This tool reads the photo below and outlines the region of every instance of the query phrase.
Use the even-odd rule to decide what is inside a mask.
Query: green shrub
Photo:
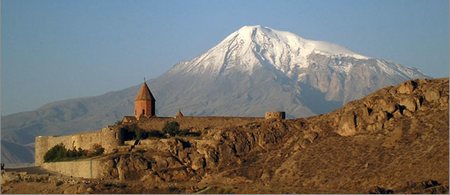
[[[56,145],[53,147],[48,151],[46,153],[44,156],[44,161],[46,162],[50,162],[59,161],[64,157],[67,152],[66,153],[66,149],[62,143],[57,145]]]
[[[144,132],[139,128],[138,127],[135,131],[135,140],[139,140],[144,138],[144,133],[146,132]]]
[[[147,137],[162,138],[164,137],[164,135],[161,131],[155,130],[151,130],[147,132]]]
[[[136,124],[130,124],[125,126],[121,129],[124,133],[124,140],[128,141],[129,140],[135,140],[144,139],[148,137],[147,134],[147,132],[142,129]]]
[[[103,154],[105,149],[100,145],[98,144],[94,144],[93,147],[93,153],[92,151],[91,156],[97,156]]]
[[[180,126],[177,122],[173,121],[169,122],[167,122],[164,127],[163,130],[164,133],[170,135],[170,136],[174,136],[180,133]]]
[[[74,148],[70,150],[66,149],[64,145],[61,143],[57,145],[56,145],[47,151],[44,156],[44,162],[50,162],[65,161],[88,157],[95,156],[103,154],[104,150],[100,145],[96,144],[91,152],[89,152],[80,148],[76,149],[77,148]]]

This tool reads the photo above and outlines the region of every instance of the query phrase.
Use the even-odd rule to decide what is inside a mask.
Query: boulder
[[[387,117],[387,116],[386,112],[382,111],[377,111],[379,112],[375,112],[371,117],[374,121],[372,122],[380,122],[384,123],[386,121]]]
[[[403,113],[404,116],[408,117],[412,117],[413,115],[413,113],[411,111],[407,110],[406,109]]]
[[[87,193],[93,193],[94,191],[95,190],[91,187],[88,187],[86,190]]]
[[[401,114],[400,110],[398,110],[393,113],[392,114],[394,118],[400,118],[402,116],[402,112]]]
[[[405,108],[411,112],[415,112],[417,109],[417,104],[414,98],[410,97],[406,98],[404,98],[400,101],[400,105],[404,106]]]
[[[408,81],[400,85],[397,89],[397,93],[404,94],[410,94],[414,91],[417,86],[417,83],[414,81]]]
[[[337,132],[339,135],[344,136],[350,136],[355,135],[357,131],[356,126],[357,128],[356,120],[357,116],[353,113],[348,113],[341,116],[339,126]]]
[[[425,99],[429,102],[433,102],[439,99],[440,97],[439,91],[438,91],[434,89],[430,89],[426,91],[425,94]]]
[[[378,99],[377,102],[377,108],[378,106],[381,110],[391,113],[395,112],[397,108],[395,104],[396,103],[390,102],[386,101],[388,100],[382,99]]]
[[[367,131],[370,133],[374,133],[379,131],[383,129],[383,123],[379,122],[376,122],[376,123],[368,125],[367,127]]]
[[[204,168],[206,166],[206,162],[204,157],[201,157],[194,159],[192,163],[191,168],[194,170],[198,170]]]
[[[318,134],[315,132],[306,132],[304,136],[302,137],[305,139],[312,143],[313,143],[314,140],[318,138]]]

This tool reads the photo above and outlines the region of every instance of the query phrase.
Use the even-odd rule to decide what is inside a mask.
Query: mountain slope
[[[427,77],[417,70],[380,59],[369,58],[334,44],[306,39],[292,33],[259,26],[244,26],[205,53],[189,61],[178,63],[166,73],[151,81],[149,85],[156,99],[156,111],[159,116],[173,116],[180,108],[185,115],[216,115],[261,116],[268,110],[284,110],[289,117],[304,117],[331,111],[354,99],[359,98],[379,88],[414,78]],[[33,111],[14,114],[2,117],[2,140],[22,145],[33,143],[36,135],[55,135],[73,133],[89,129],[96,129],[119,120],[123,116],[132,114],[134,97],[137,90],[137,85],[120,91],[111,92],[100,96],[74,99],[52,103]]]
[[[157,88],[162,86],[171,90],[164,91],[160,94],[163,98],[159,103],[173,113],[179,108],[194,114],[207,114],[260,115],[267,110],[285,110],[291,116],[307,116],[327,112],[339,107],[344,103],[363,96],[375,90],[385,86],[392,85],[414,78],[422,78],[427,77],[416,69],[406,67],[380,59],[369,58],[330,43],[308,40],[291,33],[260,26],[245,26],[230,35],[221,42],[203,54],[190,61],[181,62],[155,80],[153,86]]]

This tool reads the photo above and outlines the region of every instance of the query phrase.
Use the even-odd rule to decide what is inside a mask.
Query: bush
[[[160,131],[156,130],[152,130],[148,132],[147,133],[147,137],[163,138],[164,136],[164,134]]]
[[[135,135],[135,139],[138,140],[147,138],[147,133],[141,129],[139,127],[137,130],[136,128]]]
[[[170,136],[174,136],[180,133],[180,126],[177,122],[173,121],[169,122],[167,122],[164,127],[163,130],[164,133],[170,135]]]
[[[93,146],[93,151],[89,152],[80,148],[76,149],[75,147],[71,150],[66,149],[64,145],[61,143],[57,145],[56,145],[47,151],[45,155],[44,156],[44,162],[53,162],[62,161],[73,160],[81,158],[89,157],[98,155],[103,154],[104,150],[101,146],[97,144]]]
[[[97,156],[103,154],[105,149],[100,145],[98,144],[94,144],[93,147],[93,152],[90,154],[93,156]]]
[[[143,139],[147,138],[147,132],[146,132],[142,129],[136,124],[131,124],[129,125],[123,126],[121,130],[124,132],[124,140],[136,140]]]
[[[44,161],[46,162],[50,162],[59,161],[63,158],[64,158],[67,151],[63,144],[62,143],[57,145],[56,145],[53,147],[48,151],[46,153],[44,156]]]

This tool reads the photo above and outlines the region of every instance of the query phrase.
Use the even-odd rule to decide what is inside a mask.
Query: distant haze
[[[348,0],[330,1],[289,1],[285,0],[247,1],[234,0],[230,1],[172,1],[161,0],[157,1],[139,0],[132,1],[98,0],[94,1],[86,0],[42,0],[38,1],[14,0],[2,0],[1,5],[1,115],[5,115],[34,109],[53,101],[85,96],[93,96],[139,84],[144,77],[155,78],[168,70],[177,63],[183,60],[190,60],[220,42],[223,38],[245,25],[261,25],[292,32],[308,39],[321,40],[338,44],[364,56],[380,58],[420,69],[423,73],[435,77],[447,77],[449,70],[449,41],[448,0],[402,0],[352,1]]]

